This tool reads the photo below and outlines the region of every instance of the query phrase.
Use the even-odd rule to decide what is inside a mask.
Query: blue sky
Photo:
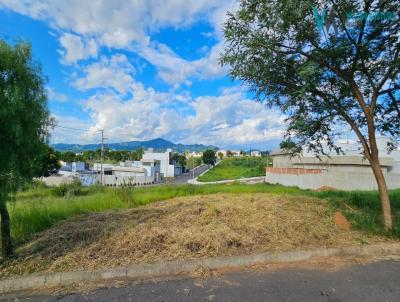
[[[266,108],[261,104],[253,101],[240,82],[231,80],[228,75],[228,68],[219,66],[218,60],[224,46],[222,27],[228,11],[234,11],[237,7],[237,2],[233,0],[207,1],[173,0],[91,1],[68,0],[62,1],[40,0],[34,1],[0,0],[0,35],[11,43],[21,40],[31,42],[34,58],[42,64],[44,73],[48,78],[49,107],[59,126],[80,129],[74,130],[55,128],[51,136],[51,143],[90,143],[99,141],[98,129],[104,129],[109,142],[151,139],[161,137],[177,143],[203,143],[229,148],[249,147],[267,149],[275,148],[281,139],[284,126],[284,118],[280,112]]]

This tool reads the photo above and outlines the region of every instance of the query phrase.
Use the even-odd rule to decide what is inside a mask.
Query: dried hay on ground
[[[322,200],[299,196],[274,195],[262,193],[252,194],[219,194],[199,196],[183,197],[155,203],[135,209],[82,215],[69,219],[38,235],[28,243],[18,249],[19,258],[0,267],[0,276],[4,277],[14,274],[32,273],[38,271],[59,271],[119,266],[140,263],[150,263],[159,261],[245,254],[269,251],[280,251],[318,247],[358,244],[363,241],[366,235],[353,231],[340,230],[336,225],[326,203]],[[385,240],[378,237],[368,237],[368,242]]]

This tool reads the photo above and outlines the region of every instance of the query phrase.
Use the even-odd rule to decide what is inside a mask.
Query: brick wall
[[[266,172],[268,173],[279,174],[290,174],[294,175],[313,174],[319,174],[323,173],[324,170],[320,169],[313,169],[295,168],[266,168]]]

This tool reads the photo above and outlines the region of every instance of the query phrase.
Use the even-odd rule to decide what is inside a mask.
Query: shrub
[[[67,197],[84,195],[84,191],[85,193],[87,191],[82,190],[82,186],[79,180],[74,180],[71,184],[63,183],[53,188],[52,189],[52,194],[56,196],[63,197]]]

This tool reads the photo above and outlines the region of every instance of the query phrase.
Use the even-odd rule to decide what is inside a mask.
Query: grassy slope
[[[241,158],[229,158],[225,159],[219,164],[215,167],[202,176],[198,178],[198,180],[204,182],[224,180],[231,179],[239,179],[241,178],[261,176],[265,175],[265,169],[267,161],[267,158],[247,157],[243,157]]]
[[[309,196],[327,199],[332,209],[340,209],[350,220],[355,228],[376,234],[383,233],[381,219],[379,197],[378,192],[366,192],[358,191],[352,192],[332,191],[318,192],[306,190],[301,190],[297,188],[263,184],[253,185],[246,185],[234,183],[227,185],[215,185],[193,186],[189,185],[171,186],[158,186],[146,188],[124,189],[102,188],[85,188],[80,192],[81,196],[63,197],[54,196],[51,189],[45,188],[32,189],[18,194],[15,202],[9,203],[11,222],[12,235],[18,244],[29,239],[33,234],[46,229],[58,222],[78,214],[94,212],[100,212],[110,209],[123,209],[132,208],[152,202],[181,196],[200,195],[216,193],[263,193],[285,194]],[[394,220],[394,230],[393,235],[400,237],[400,189],[391,191],[390,195]]]

